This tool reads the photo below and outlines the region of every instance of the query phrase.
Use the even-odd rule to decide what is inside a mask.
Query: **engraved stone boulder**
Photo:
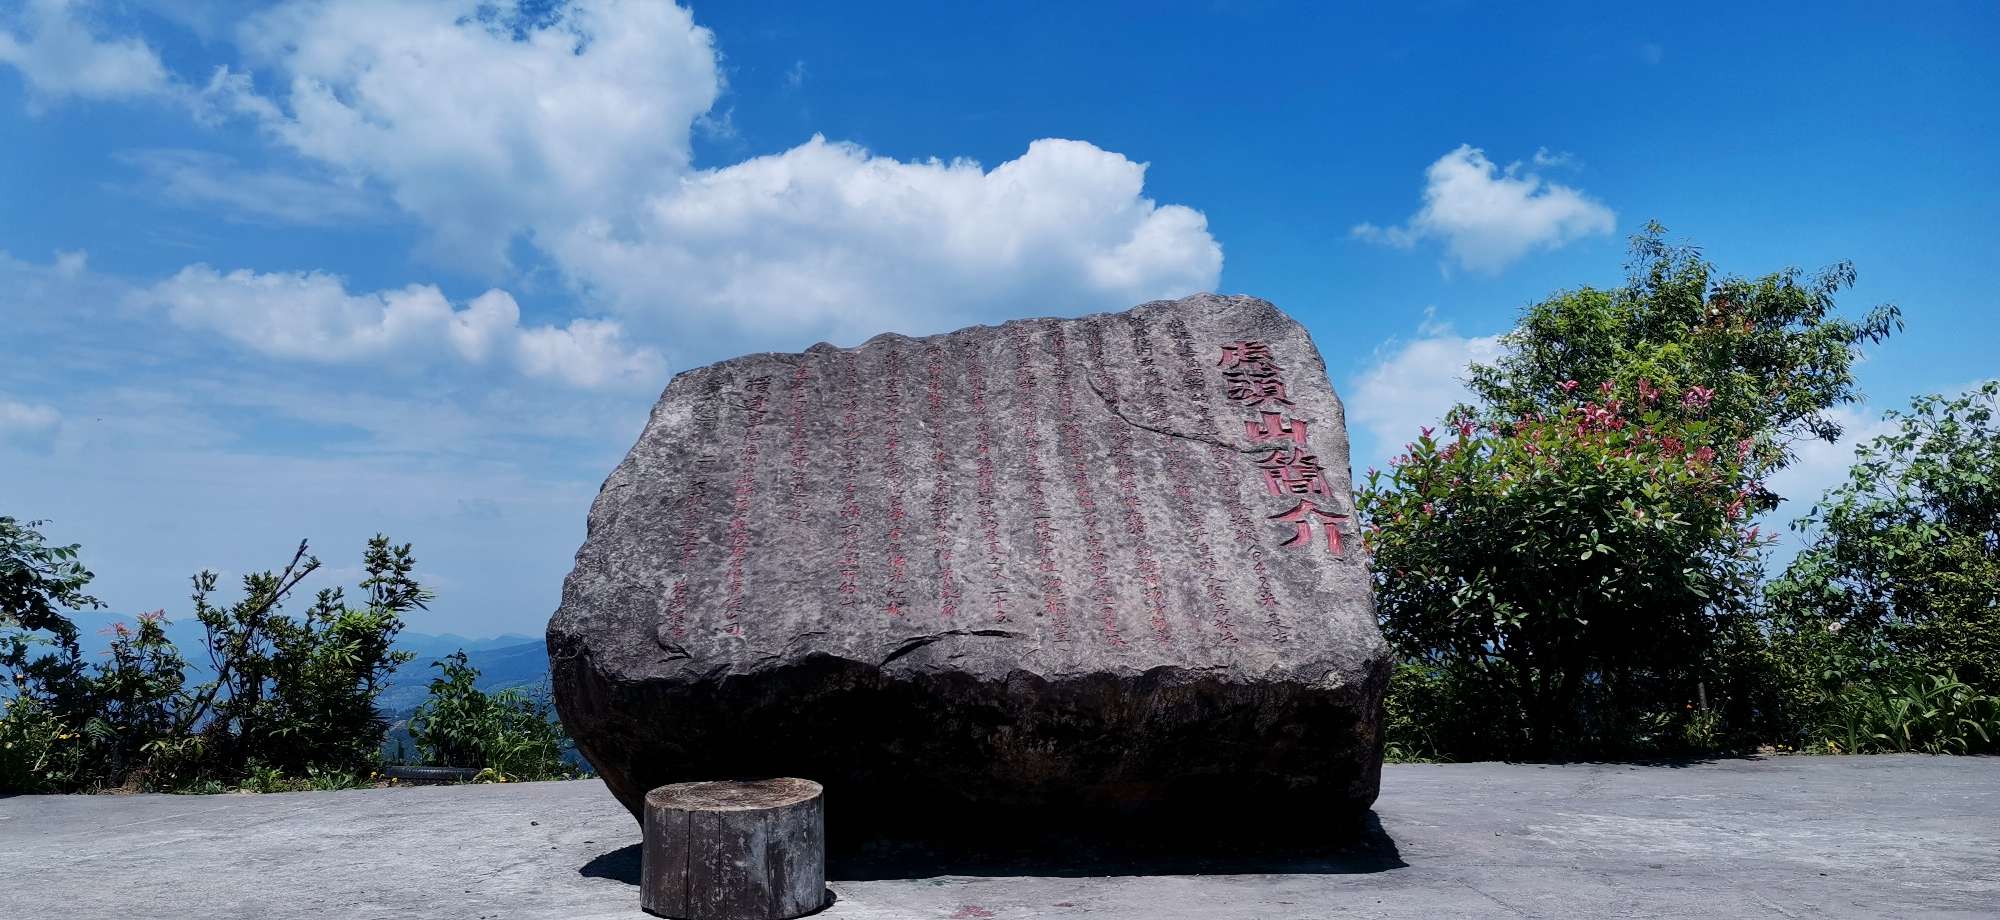
[[[603,485],[547,638],[561,720],[614,794],[638,816],[648,789],[676,781],[803,776],[825,785],[830,834],[861,833],[878,822],[922,825],[1002,818],[1078,825],[1161,814],[1186,827],[1272,808],[1330,836],[1373,803],[1380,776],[1379,711],[1389,671],[1353,510],[1343,410],[1306,330],[1267,301],[1204,294],[1080,319],[1030,319],[923,338],[881,335],[857,347],[749,355],[681,373],[668,385],[636,445]]]

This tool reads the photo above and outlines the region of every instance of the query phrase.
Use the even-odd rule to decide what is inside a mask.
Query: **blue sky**
[[[1995,374],[1993,289],[1998,12],[1989,3],[1919,3],[1885,19],[1870,5],[1680,5],[1606,13],[1600,5],[1412,4],[1372,12],[1303,4],[865,4],[454,3],[0,0],[0,513],[51,520],[51,537],[81,543],[115,609],[184,611],[188,573],[270,567],[309,536],[334,577],[349,578],[367,534],[411,540],[439,598],[422,631],[537,633],[555,603],[591,498],[672,371],[739,353],[1039,314],[1077,314],[1210,288],[1270,298],[1308,324],[1350,409],[1357,469],[1379,461],[1456,396],[1455,377],[1526,304],[1561,288],[1618,282],[1627,236],[1654,218],[1737,274],[1854,260],[1861,276],[1847,309],[1898,302],[1909,324],[1860,369],[1869,404],[1845,411],[1859,435],[1915,393],[1958,389]],[[1840,475],[1850,445],[1809,449],[1777,487],[1807,497]]]

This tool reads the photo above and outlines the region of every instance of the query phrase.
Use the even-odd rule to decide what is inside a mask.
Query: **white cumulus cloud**
[[[912,320],[934,327],[1005,308],[1059,312],[1122,306],[1153,297],[1176,296],[1214,285],[1223,258],[1200,213],[1180,205],[1158,205],[1141,194],[1145,166],[1081,141],[1036,140],[1022,156],[988,170],[969,160],[903,162],[817,137],[792,150],[697,174],[653,197],[628,232],[607,221],[589,221],[550,241],[557,260],[575,278],[620,312],[641,315],[673,303],[688,322],[715,316],[759,332],[809,328],[816,334],[860,334]]]
[[[436,286],[418,285],[376,292],[350,293],[341,278],[321,272],[267,273],[238,270],[223,274],[206,265],[193,265],[147,290],[142,299],[165,306],[173,320],[182,326],[214,332],[235,343],[272,356],[331,363],[390,358],[424,360],[452,358],[475,365],[499,358],[527,375],[587,387],[659,383],[665,364],[655,350],[629,347],[615,321],[578,319],[565,326],[521,326],[519,306],[507,292],[491,289],[456,309]]]
[[[1815,439],[1798,440],[1791,445],[1794,455],[1792,463],[1771,477],[1766,486],[1785,499],[1783,510],[1788,518],[1806,513],[1818,501],[1826,490],[1843,482],[1854,461],[1856,448],[1861,444],[1894,431],[1896,426],[1865,405],[1842,407],[1826,412],[1843,428],[1842,437],[1831,443]]]
[[[716,121],[724,80],[714,36],[684,7],[655,0],[579,0],[553,5],[511,0],[293,0],[245,18],[234,34],[242,66],[219,70],[186,96],[196,116],[246,118],[273,144],[310,165],[312,174],[291,175],[192,151],[147,151],[126,155],[166,197],[262,220],[329,223],[367,219],[376,194],[427,228],[432,256],[483,272],[499,286],[524,246],[576,296],[582,314],[615,315],[623,326],[572,326],[567,349],[601,349],[613,330],[654,342],[700,342],[686,359],[890,331],[917,332],[1027,312],[1080,313],[1213,288],[1223,257],[1201,211],[1145,196],[1146,163],[1080,140],[1036,139],[1017,157],[991,166],[964,159],[896,159],[816,135],[787,150],[732,164],[697,167],[689,137]],[[349,296],[330,275],[250,275],[232,283],[237,295],[274,284],[303,286],[303,298],[330,306],[302,322],[278,312],[214,322],[233,340],[269,351],[296,340],[309,353],[383,352],[373,341],[401,340],[400,321],[437,328],[441,297],[418,297],[425,287]],[[187,305],[178,315],[209,317],[224,307]],[[200,265],[176,283],[222,276]],[[551,358],[521,359],[524,367],[548,367]],[[373,325],[348,323],[357,308]],[[565,351],[535,345],[537,356]]]
[[[382,185],[400,206],[432,228],[438,249],[469,265],[503,266],[510,244],[525,237],[579,293],[647,332],[783,333],[759,346],[989,316],[995,311],[1103,309],[1214,286],[1223,257],[1200,212],[1143,196],[1144,164],[1080,141],[1040,139],[1017,158],[988,169],[968,160],[897,160],[816,136],[787,151],[717,168],[694,168],[688,138],[707,119],[723,87],[713,36],[683,7],[635,0],[578,0],[536,17],[510,4],[437,3],[387,6],[356,0],[290,4],[253,19],[242,32],[259,77],[277,76],[276,92],[257,96],[244,73],[214,84],[291,151]]]
[[[1546,181],[1516,162],[1500,168],[1478,148],[1463,144],[1428,167],[1422,207],[1403,224],[1384,228],[1368,222],[1354,226],[1351,236],[1407,249],[1424,239],[1442,240],[1452,260],[1468,270],[1496,273],[1537,248],[1554,249],[1581,237],[1611,233],[1615,225],[1614,211],[1576,189]],[[1538,161],[1548,161],[1549,155],[1538,150]]]
[[[1386,451],[1413,439],[1421,426],[1436,425],[1455,404],[1472,401],[1465,381],[1470,363],[1492,363],[1501,353],[1500,335],[1468,337],[1458,333],[1448,324],[1429,320],[1419,327],[1418,337],[1406,341],[1392,340],[1377,348],[1375,362],[1362,373],[1346,406],[1349,418],[1368,429],[1379,449]]]
[[[27,0],[11,14],[0,11],[0,62],[18,69],[33,94],[47,101],[72,97],[88,99],[114,99],[166,94],[174,90],[174,82],[158,54],[139,37],[102,37],[94,16],[99,12],[85,0]]]
[[[0,440],[37,441],[51,436],[61,424],[62,417],[59,411],[47,405],[22,402],[0,397]]]
[[[239,96],[237,107],[260,118],[276,138],[300,154],[383,182],[399,204],[434,229],[442,252],[491,269],[505,264],[508,245],[518,235],[618,211],[650,189],[673,181],[690,168],[690,125],[713,105],[721,89],[712,37],[683,7],[651,0],[578,0],[539,18],[511,3],[434,2],[406,3],[337,0],[286,4],[249,20],[240,32],[248,60],[277,76],[283,87],[276,101]]]

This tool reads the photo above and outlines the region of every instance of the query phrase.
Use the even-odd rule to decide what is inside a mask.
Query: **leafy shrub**
[[[0,664],[10,688],[0,712],[0,790],[54,791],[68,787],[87,771],[89,740],[82,729],[87,718],[87,675],[81,661],[76,626],[61,612],[66,609],[96,609],[102,605],[85,591],[93,574],[78,561],[78,545],[50,545],[38,529],[44,522],[0,516]]]
[[[374,765],[387,724],[374,705],[386,677],[411,656],[391,649],[407,611],[424,608],[430,596],[410,575],[415,565],[408,545],[393,546],[385,536],[371,538],[364,554],[363,605],[350,607],[341,588],[322,590],[299,620],[281,614],[281,603],[300,582],[320,566],[303,542],[284,570],[246,575],[242,600],[223,608],[210,603],[217,576],[206,571],[195,577],[194,611],[207,630],[207,644],[218,677],[191,697],[178,726],[184,734],[198,725],[220,761],[239,771],[251,758],[297,775],[311,768],[359,773]]]
[[[89,762],[87,740],[81,730],[68,724],[47,706],[34,698],[15,696],[0,703],[0,790],[28,792],[62,792],[76,787]]]
[[[563,756],[572,745],[556,720],[545,692],[530,695],[514,688],[489,695],[475,686],[480,672],[469,664],[462,650],[432,664],[442,672],[430,682],[430,695],[413,715],[408,726],[425,765],[480,768],[479,781],[512,782],[572,778],[579,774]]]
[[[1707,393],[1699,405],[1668,402],[1653,407],[1663,415],[1706,419],[1715,441],[1728,444],[1749,437],[1756,467],[1780,468],[1791,460],[1788,443],[1803,438],[1834,442],[1842,428],[1825,410],[1859,400],[1852,370],[1863,344],[1881,342],[1902,325],[1898,307],[1880,305],[1857,320],[1839,315],[1835,297],[1857,279],[1853,265],[1844,261],[1812,275],[1790,268],[1752,278],[1724,276],[1695,247],[1668,243],[1665,228],[1652,222],[1632,242],[1625,286],[1609,290],[1590,287],[1559,293],[1526,309],[1492,365],[1474,365],[1468,383],[1490,414],[1506,418],[1550,412],[1572,401],[1559,391],[1564,381],[1646,381],[1669,393]]]
[[[1821,727],[1824,747],[1832,753],[1868,753],[1913,752],[1935,754],[1970,754],[2000,752],[2000,697],[1986,695],[1950,677],[1931,676],[1899,684],[1867,684],[1847,686],[1835,702],[1831,719]]]
[[[83,591],[92,575],[76,561],[77,547],[50,547],[33,524],[0,517],[0,658],[13,683],[0,718],[0,790],[68,791],[126,785],[166,789],[208,789],[247,779],[254,785],[276,787],[276,776],[305,777],[314,786],[355,780],[374,765],[386,725],[373,705],[384,678],[409,655],[390,650],[405,612],[422,608],[429,596],[410,575],[414,565],[409,549],[376,536],[364,554],[363,604],[350,607],[340,589],[322,591],[300,619],[282,614],[282,602],[320,564],[303,543],[283,571],[246,575],[242,600],[225,607],[210,603],[218,578],[207,571],[195,576],[194,613],[203,624],[215,680],[189,688],[184,657],[166,637],[163,613],[143,614],[133,626],[117,624],[106,662],[85,664],[71,623],[61,610],[99,606]]]
[[[1603,397],[1554,414],[1491,425],[1454,419],[1454,437],[1441,442],[1426,431],[1386,476],[1371,470],[1358,498],[1374,563],[1385,634],[1407,660],[1432,667],[1430,675],[1450,678],[1454,705],[1487,698],[1495,703],[1476,707],[1491,728],[1459,733],[1500,753],[1537,755],[1625,746],[1635,724],[1655,711],[1693,701],[1721,632],[1743,613],[1755,579],[1758,536],[1740,525],[1746,502],[1738,458],[1707,447],[1696,424],[1671,424],[1649,411],[1627,424],[1610,384]]]
[[[1370,470],[1358,495],[1385,634],[1403,662],[1390,698],[1390,742],[1414,756],[1461,757],[1652,754],[1744,744],[1772,725],[1788,699],[1812,695],[1773,687],[1788,675],[1753,614],[1765,538],[1746,523],[1780,501],[1761,482],[1793,457],[1788,445],[1798,438],[1835,439],[1841,430],[1825,410],[1857,399],[1851,368],[1862,344],[1882,340],[1901,322],[1895,307],[1880,307],[1856,322],[1834,314],[1834,296],[1855,280],[1847,264],[1810,277],[1791,269],[1751,279],[1720,276],[1696,249],[1666,244],[1663,229],[1653,224],[1635,242],[1624,288],[1566,291],[1527,309],[1493,365],[1473,367],[1470,384],[1481,405],[1453,409],[1443,438],[1427,427],[1386,475]]]
[[[273,793],[290,791],[295,788],[293,783],[280,768],[252,762],[246,765],[241,788],[260,793]]]
[[[1822,688],[1835,698],[1847,682],[1907,684],[1917,675],[1948,676],[1986,694],[2000,694],[2000,420],[2000,380],[1955,398],[1919,397],[1908,413],[1889,413],[1898,430],[1861,446],[1845,483],[1830,491],[1797,526],[1814,540],[1767,590],[1775,630],[1820,672]]]

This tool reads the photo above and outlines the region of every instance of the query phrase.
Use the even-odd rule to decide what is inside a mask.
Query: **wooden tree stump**
[[[758,780],[678,783],[654,788],[644,799],[643,831],[642,908],[649,913],[678,920],[790,920],[821,908],[825,898],[823,791],[818,783],[793,777]]]

